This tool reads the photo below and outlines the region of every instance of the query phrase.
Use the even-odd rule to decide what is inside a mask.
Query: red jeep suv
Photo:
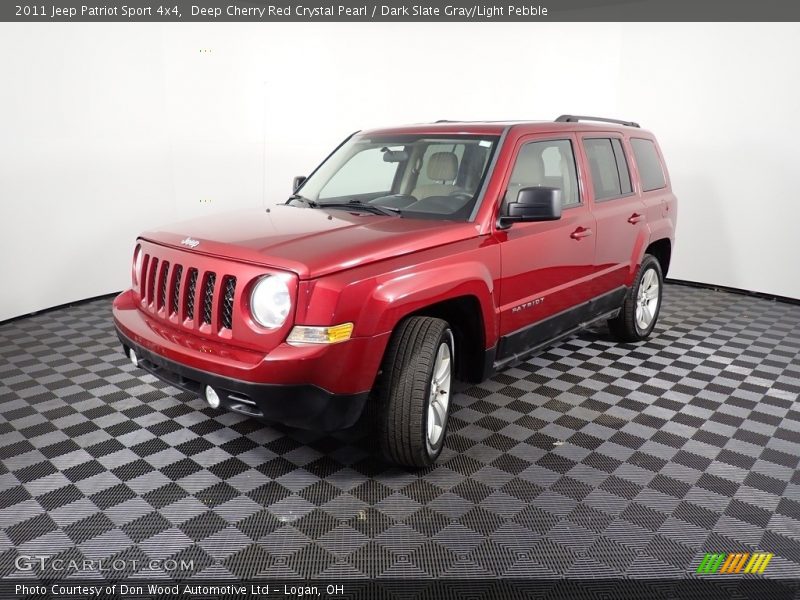
[[[674,240],[677,203],[654,135],[631,122],[565,115],[552,122],[442,122],[359,132],[348,137],[308,178],[296,177],[294,193],[285,202],[264,208],[200,218],[140,235],[133,256],[132,287],[114,299],[113,313],[117,332],[131,363],[176,386],[205,398],[209,405],[297,427],[330,430],[354,425],[367,402],[377,404],[381,450],[390,461],[407,466],[431,465],[443,448],[454,378],[476,383],[597,321],[607,320],[613,337],[629,342],[645,339],[655,327]]]

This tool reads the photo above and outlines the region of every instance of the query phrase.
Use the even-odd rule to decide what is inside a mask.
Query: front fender
[[[495,294],[500,275],[500,253],[498,244],[490,238],[478,237],[378,263],[352,269],[314,280],[301,282],[298,297],[297,323],[307,325],[325,325],[351,322],[355,324],[353,337],[379,336],[391,331],[402,318],[433,304],[462,296],[474,296],[479,302],[487,347],[494,345],[498,336]]]
[[[486,264],[474,262],[460,262],[446,267],[434,266],[422,269],[417,269],[412,273],[388,279],[375,288],[365,303],[361,314],[360,321],[366,329],[378,333],[392,331],[399,321],[408,315],[437,303],[460,297],[471,296],[477,299],[480,307],[487,346],[492,346],[497,340],[494,294],[495,287],[493,277]]]

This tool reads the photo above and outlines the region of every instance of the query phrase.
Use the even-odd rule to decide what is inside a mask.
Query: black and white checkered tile
[[[705,552],[765,551],[775,554],[764,577],[798,577],[800,566],[800,306],[688,287],[666,286],[662,318],[651,341],[638,345],[616,345],[600,330],[585,333],[455,396],[446,450],[435,467],[418,473],[389,467],[371,454],[371,441],[359,428],[331,435],[267,426],[233,413],[220,412],[132,367],[122,354],[110,320],[110,299],[100,300],[0,325],[0,577],[19,577],[16,560],[19,555],[44,555],[78,561],[123,558],[192,560],[197,577],[449,577],[467,573],[491,577],[691,577]],[[36,576],[67,577],[45,569]]]

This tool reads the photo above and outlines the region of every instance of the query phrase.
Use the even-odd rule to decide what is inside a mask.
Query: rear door
[[[539,344],[574,326],[575,308],[590,298],[595,246],[595,221],[583,196],[575,155],[576,136],[566,134],[551,138],[524,136],[518,141],[510,171],[506,176],[505,193],[501,208],[503,212],[506,203],[514,201],[519,190],[525,187],[546,186],[562,188],[563,202],[561,220],[545,222],[515,223],[510,228],[497,231],[497,239],[501,242],[502,278],[500,289],[500,327],[501,339],[497,354],[500,360]]]
[[[619,133],[598,134],[594,133],[580,136],[583,155],[590,177],[589,195],[597,229],[595,261],[596,276],[594,295],[609,293],[623,286],[629,285],[635,268],[635,250],[645,236],[646,230],[645,207],[632,182],[629,153],[625,148],[625,141]]]

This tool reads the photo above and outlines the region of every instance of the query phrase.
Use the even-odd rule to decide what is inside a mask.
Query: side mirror
[[[308,177],[300,175],[299,176],[295,176],[293,180],[293,186],[292,190],[293,192],[297,190],[305,181]]]
[[[498,224],[502,227],[507,227],[516,222],[549,221],[561,219],[562,189],[542,186],[523,188],[519,190],[516,202],[508,203],[505,215],[500,216]]]

